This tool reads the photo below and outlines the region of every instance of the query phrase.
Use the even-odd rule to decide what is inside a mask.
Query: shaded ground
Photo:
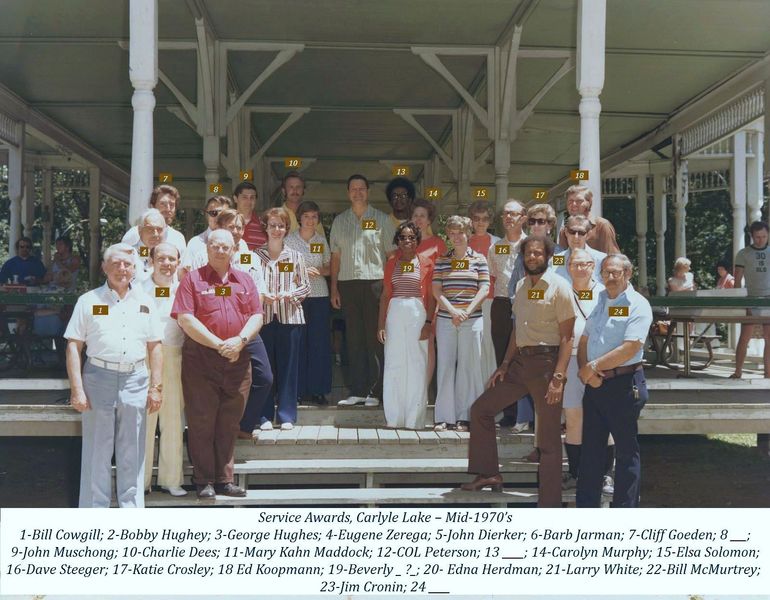
[[[763,461],[754,453],[754,435],[716,435],[712,436],[641,436],[643,470],[642,505],[647,507],[770,507],[770,461]],[[7,438],[0,438],[0,507],[63,507],[76,505],[78,489],[80,438]]]

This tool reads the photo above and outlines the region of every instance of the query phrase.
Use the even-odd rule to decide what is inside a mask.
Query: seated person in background
[[[180,200],[180,195],[178,191],[175,187],[168,185],[161,185],[153,189],[149,202],[149,207],[158,209],[163,216],[167,226],[162,241],[169,242],[179,250],[180,254],[184,253],[186,246],[186,241],[184,235],[172,227],[173,222],[176,214],[176,208]],[[133,226],[123,237],[122,242],[135,247],[139,244],[139,235],[138,226]]]
[[[23,285],[36,285],[44,279],[46,269],[42,262],[36,257],[32,255],[32,240],[27,237],[22,237],[16,241],[15,245],[17,256],[11,258],[5,262],[0,270],[0,283],[17,283]]]
[[[77,278],[81,262],[80,257],[72,253],[73,245],[72,239],[66,236],[62,236],[57,239],[55,243],[56,249],[50,269],[45,275],[43,281],[46,283],[52,283],[57,287],[73,292],[77,285]]]
[[[688,291],[694,291],[696,288],[694,281],[693,275],[690,271],[691,261],[685,257],[678,257],[674,263],[673,274],[668,280],[668,285],[669,293],[673,292]]]
[[[716,285],[716,289],[732,289],[735,285],[735,279],[729,271],[729,266],[725,261],[720,261],[717,265],[718,280]]]

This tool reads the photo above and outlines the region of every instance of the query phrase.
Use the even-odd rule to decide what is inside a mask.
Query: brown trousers
[[[538,507],[561,507],[561,484],[562,456],[560,419],[562,403],[546,404],[545,396],[556,365],[557,353],[526,356],[518,355],[514,357],[502,382],[487,390],[476,400],[471,409],[471,418],[468,472],[489,475],[499,473],[499,462],[496,440],[495,415],[527,394],[534,398],[537,421],[538,446],[540,450]]]
[[[233,481],[234,447],[239,427],[239,423],[245,407],[251,384],[251,370],[248,350],[243,350],[237,362],[233,363],[222,357],[215,351],[187,338],[182,348],[182,377],[186,419],[188,428],[188,448],[190,459],[194,467],[193,482],[198,485],[229,483]]]

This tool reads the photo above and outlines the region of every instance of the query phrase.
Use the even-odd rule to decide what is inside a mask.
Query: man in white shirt
[[[180,254],[184,253],[186,246],[186,241],[184,235],[172,227],[173,222],[176,214],[176,208],[180,200],[180,195],[178,191],[175,187],[168,185],[161,185],[153,189],[150,198],[149,207],[158,209],[163,216],[166,223],[167,227],[163,235],[163,241],[167,241],[171,243],[179,250]],[[138,226],[132,226],[123,237],[122,242],[132,246],[137,246],[140,240]]]
[[[163,241],[167,227],[166,223],[162,214],[156,208],[149,208],[141,216],[138,222],[139,241],[133,247],[136,252],[136,264],[135,277],[138,282],[144,282],[150,278],[153,270],[152,260],[150,255],[152,250]]]
[[[146,429],[146,411],[156,412],[161,406],[162,334],[155,305],[139,286],[130,285],[134,276],[135,250],[126,244],[116,244],[105,250],[102,266],[108,280],[103,286],[82,295],[78,300],[64,335],[67,340],[66,360],[71,392],[70,405],[82,415],[82,451],[79,507],[110,507],[111,499],[113,450],[116,457],[117,500],[120,507],[144,507],[144,460]],[[81,375],[81,355],[85,344],[87,359]],[[148,356],[150,364],[150,375],[146,365]]]

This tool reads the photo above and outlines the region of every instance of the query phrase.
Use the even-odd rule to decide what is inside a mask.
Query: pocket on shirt
[[[219,311],[221,306],[219,298],[213,294],[201,294],[199,297],[199,307],[202,315],[205,316]]]
[[[240,292],[236,294],[236,300],[239,311],[243,314],[250,316],[256,312],[252,309],[252,300],[253,296],[246,292]]]

